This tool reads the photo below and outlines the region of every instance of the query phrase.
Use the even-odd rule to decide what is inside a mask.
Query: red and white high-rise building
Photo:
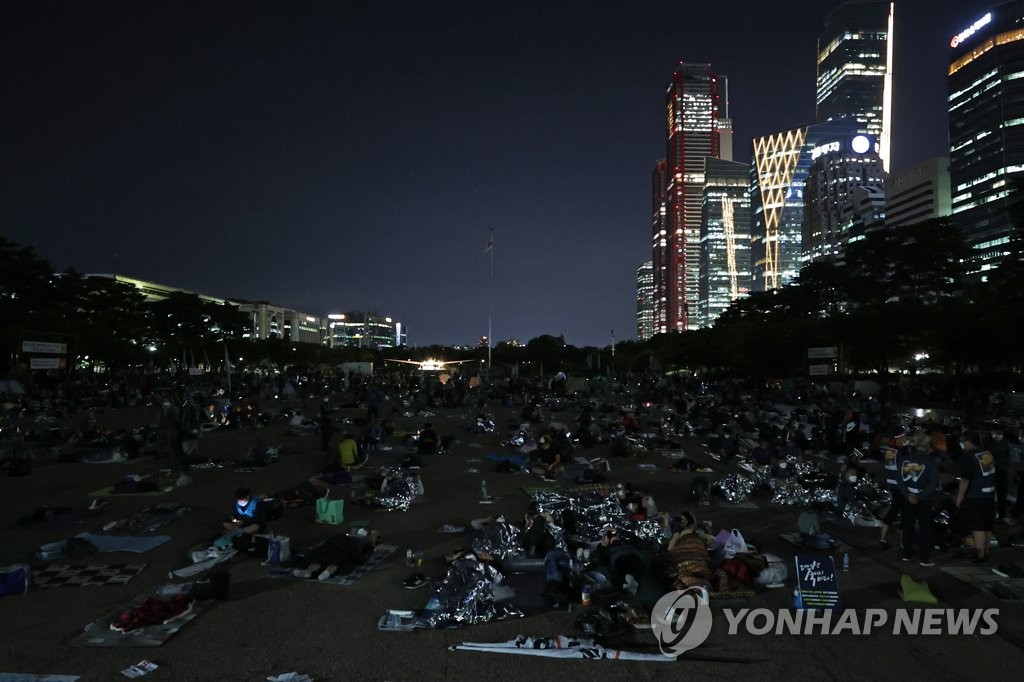
[[[667,141],[666,159],[656,167],[653,180],[652,261],[654,268],[655,333],[680,332],[699,328],[699,279],[700,239],[705,157],[722,157],[722,131],[731,136],[731,124],[728,120],[726,78],[715,74],[710,64],[681,63],[674,73],[666,94],[665,105]]]

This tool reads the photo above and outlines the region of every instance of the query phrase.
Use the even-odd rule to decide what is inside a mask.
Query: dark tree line
[[[911,226],[874,232],[849,245],[841,261],[809,264],[791,286],[737,300],[710,329],[658,336],[646,342],[623,341],[612,348],[574,347],[561,336],[543,335],[524,344],[498,343],[492,352],[494,367],[530,374],[564,371],[597,374],[679,369],[765,378],[806,375],[808,347],[840,347],[841,370],[849,374],[930,370],[956,376],[972,373],[1019,373],[1024,367],[1019,338],[1024,331],[1024,239],[1015,230],[998,269],[970,278],[971,255],[957,231],[942,219]],[[323,365],[347,361],[381,361],[383,357],[469,359],[483,364],[487,349],[460,350],[439,347],[379,352],[362,349],[335,349],[278,338],[261,341],[241,341],[247,320],[235,306],[209,303],[192,294],[176,294],[150,304],[132,287],[109,279],[84,277],[73,270],[57,274],[29,248],[0,239],[0,373],[14,372],[25,359],[19,352],[22,339],[67,341],[77,357],[87,356],[111,369],[140,364],[219,365],[228,346],[232,363],[255,366]],[[1024,211],[1017,202],[1011,219],[1024,225]]]

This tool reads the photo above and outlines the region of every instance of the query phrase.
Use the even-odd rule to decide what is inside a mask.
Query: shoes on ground
[[[422,573],[417,573],[403,581],[403,586],[407,589],[416,589],[425,585],[429,582]]]

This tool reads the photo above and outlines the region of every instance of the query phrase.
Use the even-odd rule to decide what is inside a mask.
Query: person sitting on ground
[[[641,426],[634,413],[623,410],[621,412],[620,424],[625,433],[629,434],[633,434],[637,433],[641,430]]]
[[[685,512],[670,519],[670,528],[671,535],[666,545],[664,554],[660,557],[661,571],[674,590],[685,590],[691,587],[702,587],[710,591],[712,574],[707,543],[697,527],[693,515]]]
[[[230,531],[240,531],[246,534],[252,535],[265,532],[267,523],[268,511],[267,507],[259,496],[254,496],[249,488],[242,488],[236,489],[236,500],[231,520],[223,523],[224,529]]]
[[[770,447],[767,437],[760,437],[758,443],[751,451],[751,458],[759,465],[771,465],[777,456],[777,449]]]
[[[433,455],[438,453],[440,440],[438,434],[433,428],[431,423],[425,423],[423,428],[419,432],[419,436],[417,444],[417,450],[419,455]]]
[[[383,439],[384,435],[383,428],[379,419],[373,419],[365,431],[363,435],[362,443],[363,447],[366,452],[375,452],[377,448]]]
[[[531,453],[531,473],[549,481],[557,480],[557,476],[564,470],[560,453],[552,447],[550,436],[542,435],[538,442],[538,448]]]
[[[344,433],[338,449],[340,467],[346,470],[360,467],[364,462],[361,461],[359,445],[354,436],[351,432]]]

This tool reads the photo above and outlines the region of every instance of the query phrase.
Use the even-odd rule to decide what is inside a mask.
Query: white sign
[[[860,154],[866,153],[870,148],[870,141],[865,135],[856,135],[851,141],[851,147],[854,152]]]
[[[827,364],[818,364],[814,365],[809,365],[809,376],[826,376],[830,374],[832,366]]]
[[[62,358],[52,357],[54,358],[30,358],[30,369],[63,369],[65,365],[65,360]]]
[[[952,48],[956,48],[960,44],[966,39],[973,35],[979,30],[991,22],[992,18],[991,11],[958,34],[952,37],[950,44]]]
[[[811,156],[812,160],[815,159],[824,154],[835,151],[840,151],[841,145],[839,141],[835,141],[829,143],[823,144],[813,148],[811,152]]]
[[[810,359],[828,359],[837,357],[838,353],[838,347],[818,347],[816,348],[808,348],[807,357]]]
[[[34,341],[23,341],[22,347],[22,351],[28,353],[67,354],[67,345],[63,343],[42,342]]]

